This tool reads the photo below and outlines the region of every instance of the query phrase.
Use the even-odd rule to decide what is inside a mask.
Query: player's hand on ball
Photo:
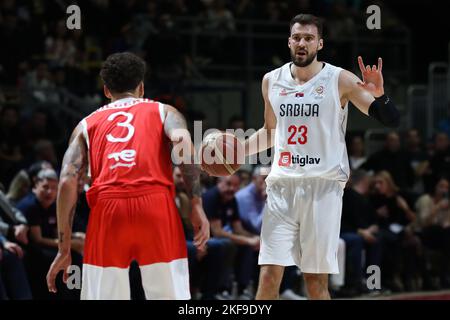
[[[382,58],[378,58],[378,66],[373,65],[371,68],[370,65],[365,66],[362,57],[358,55],[358,63],[360,70],[362,74],[362,78],[363,82],[356,83],[362,88],[366,90],[371,93],[375,97],[381,97],[384,93],[384,83],[382,73]]]
[[[206,244],[210,237],[210,225],[202,206],[200,201],[193,200],[192,206],[192,210],[190,218],[194,231],[194,244],[198,250],[205,250]]]
[[[63,282],[66,283],[68,278],[68,269],[71,265],[71,256],[70,251],[68,253],[64,253],[58,252],[58,253],[49,270],[46,278],[47,280],[47,285],[50,292],[56,293],[57,291],[56,287],[55,282],[56,277],[60,271],[63,271]]]

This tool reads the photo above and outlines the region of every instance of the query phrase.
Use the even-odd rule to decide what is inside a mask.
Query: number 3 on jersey
[[[294,125],[292,125],[288,127],[288,131],[290,135],[288,139],[288,144],[293,145],[297,144],[297,143],[302,145],[307,143],[307,126],[303,125],[302,125],[298,127]]]
[[[111,134],[106,135],[106,139],[110,142],[115,143],[122,142],[126,142],[130,140],[133,136],[135,131],[135,127],[130,123],[133,119],[133,114],[121,111],[112,114],[106,119],[109,121],[113,121],[117,116],[121,116],[126,117],[126,120],[122,122],[117,122],[116,125],[120,127],[125,127],[128,131],[125,137],[116,137]],[[112,153],[107,156],[108,159],[112,159],[116,162],[110,166],[110,171],[118,167],[127,167],[129,168],[136,165],[135,159],[136,151],[132,149],[120,150],[122,151]]]
[[[133,114],[121,111],[111,114],[107,119],[108,121],[112,121],[118,116],[123,116],[127,118],[124,122],[118,122],[116,125],[120,127],[124,127],[128,129],[128,134],[124,137],[114,137],[111,133],[106,136],[107,140],[114,143],[115,142],[126,142],[130,140],[134,134],[135,130],[134,126],[130,124],[133,119]]]

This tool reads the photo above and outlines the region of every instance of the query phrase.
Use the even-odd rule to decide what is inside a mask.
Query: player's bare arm
[[[339,90],[341,97],[341,106],[350,101],[364,114],[372,116],[384,125],[388,127],[398,127],[400,115],[397,109],[389,97],[384,94],[384,83],[382,73],[382,59],[378,58],[378,65],[365,66],[362,57],[358,57],[358,63],[362,76],[362,81],[354,74],[346,70],[342,71],[339,76]]]
[[[201,197],[200,169],[195,163],[195,151],[185,119],[181,113],[172,106],[165,105],[165,112],[164,129],[167,136],[174,146],[183,143],[182,152],[187,154],[179,154],[184,160],[179,166],[186,186],[187,193],[191,200],[192,210],[190,215],[190,219],[195,231],[194,243],[198,249],[203,249],[210,236],[210,231],[209,222],[204,212]]]
[[[86,175],[88,165],[87,146],[86,142],[82,133],[82,127],[80,123],[74,130],[70,139],[68,148],[65,153],[62,164],[62,167],[58,189],[57,206],[58,242],[58,253],[47,275],[47,284],[50,292],[56,292],[55,279],[61,269],[64,273],[63,279],[66,283],[68,277],[67,270],[71,263],[72,229],[74,215],[78,198],[78,186],[80,182]]]
[[[277,120],[269,100],[268,93],[269,80],[268,79],[268,74],[266,74],[262,81],[262,93],[264,101],[264,126],[251,136],[245,142],[245,155],[248,156],[261,152],[272,147],[274,143],[274,137]]]

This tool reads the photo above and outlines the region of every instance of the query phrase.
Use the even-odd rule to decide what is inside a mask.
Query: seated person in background
[[[32,295],[25,268],[23,261],[24,255],[24,250],[16,243],[7,240],[4,236],[0,234],[0,300],[10,299],[13,300],[28,300],[32,299]]]
[[[344,290],[350,296],[359,294],[364,292],[368,288],[362,283],[367,266],[373,265],[380,266],[381,262],[381,245],[378,236],[378,227],[376,224],[376,216],[375,211],[370,202],[368,196],[370,185],[370,177],[366,171],[359,170],[352,171],[349,183],[344,191],[340,238],[344,240],[346,244],[346,284]],[[365,263],[362,262],[363,250],[365,250]]]
[[[199,251],[193,243],[194,232],[191,224],[189,218],[191,207],[190,200],[186,192],[186,189],[182,173],[179,167],[175,166],[173,172],[174,183],[176,190],[176,196],[175,201],[182,220],[187,242],[190,278],[191,286],[191,293],[193,297],[199,297],[204,300],[213,300],[219,298],[219,283],[218,279],[223,278],[225,270],[224,265],[225,253],[225,248],[220,240],[214,238],[210,238],[207,243],[205,250]],[[195,292],[198,288],[201,292]]]
[[[267,196],[266,191],[266,185],[265,180],[269,173],[271,168],[270,166],[257,166],[254,170],[252,176],[252,182],[242,189],[237,192],[235,197],[238,205],[240,219],[245,230],[256,236],[260,236],[261,231],[262,219]],[[292,289],[296,275],[297,267],[295,266],[291,266],[286,268],[280,290],[280,299],[287,300],[302,300],[307,298],[305,298],[296,294]],[[255,267],[256,271],[259,271],[257,260],[257,251],[255,254],[251,262]]]
[[[216,186],[204,193],[202,197],[204,209],[210,221],[211,231],[212,236],[227,245],[227,256],[225,260],[229,271],[227,276],[234,267],[238,287],[238,294],[240,299],[248,299],[252,298],[247,290],[249,284],[255,267],[252,263],[253,251],[259,250],[260,237],[245,230],[240,219],[238,208],[235,196],[240,184],[240,180],[237,174],[219,178]],[[228,278],[221,280],[221,284],[226,291],[230,290],[230,284]]]
[[[377,215],[377,219],[378,231],[382,246],[382,262],[381,266],[382,274],[382,281],[386,280],[386,286],[394,291],[401,291],[405,288],[410,290],[414,287],[419,264],[419,258],[421,247],[420,239],[414,234],[411,224],[416,218],[415,212],[412,211],[403,197],[399,195],[399,190],[388,171],[381,171],[374,176],[374,186],[375,190],[374,194],[371,198],[371,202]]]
[[[6,196],[10,204],[14,206],[24,197],[30,192],[31,182],[27,173],[25,170],[20,170],[14,177],[9,187],[8,192]]]
[[[358,135],[354,135],[356,136],[351,137],[349,143],[349,163],[352,170],[355,170],[359,168],[362,164],[366,162],[367,159],[365,155],[364,144],[363,138]]]
[[[390,173],[393,180],[401,189],[406,191],[413,187],[415,176],[414,171],[410,164],[409,158],[407,153],[401,149],[400,139],[398,134],[395,132],[391,132],[387,134],[385,142],[385,147],[381,150],[371,155],[366,162],[358,168],[369,171],[378,172],[384,170]]]
[[[418,219],[417,223],[421,238],[424,246],[438,251],[442,254],[443,260],[440,266],[440,286],[445,288],[450,286],[450,220],[449,193],[449,179],[445,177],[438,178],[433,194],[426,194],[420,197],[416,204],[416,209],[418,213]],[[425,271],[425,275],[429,272]]]
[[[26,264],[34,296],[39,299],[44,299],[49,297],[46,281],[46,274],[58,251],[57,223],[56,218],[56,198],[57,194],[58,178],[55,172],[51,169],[43,169],[37,175],[35,185],[31,193],[17,204],[17,208],[23,212],[28,221],[30,229],[29,237],[30,241],[28,258]],[[72,247],[72,265],[78,265],[81,270],[82,261],[82,255],[84,244],[84,233],[74,234],[71,245]],[[65,298],[79,298],[79,290],[70,290],[59,280],[59,285],[61,289],[58,297]]]

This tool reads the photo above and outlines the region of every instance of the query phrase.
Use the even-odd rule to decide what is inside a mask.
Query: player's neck
[[[129,98],[133,98],[138,99],[141,97],[137,94],[131,93],[125,93],[121,94],[118,94],[111,97],[111,102],[114,102],[122,99]]]
[[[301,83],[309,81],[312,78],[323,69],[324,63],[316,60],[315,60],[307,66],[305,67],[299,67],[292,63],[291,66],[291,73],[294,79],[295,80]]]

